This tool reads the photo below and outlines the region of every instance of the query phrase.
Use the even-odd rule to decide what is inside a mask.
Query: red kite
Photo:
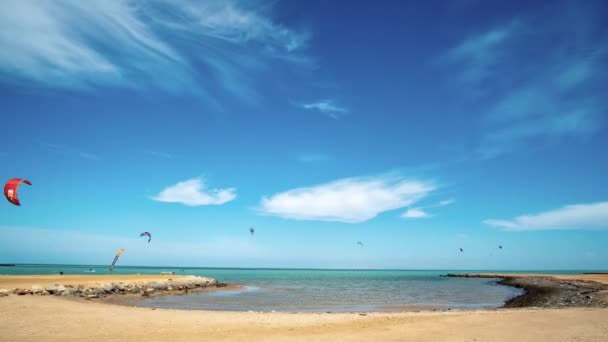
[[[7,182],[6,183],[4,187],[4,194],[8,201],[15,205],[20,206],[20,203],[18,199],[17,189],[21,183],[24,183],[31,186],[32,184],[30,181],[18,178],[15,178],[11,179]]]

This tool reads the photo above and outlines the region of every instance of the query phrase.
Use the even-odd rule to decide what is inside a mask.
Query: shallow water
[[[496,284],[496,279],[466,278],[450,278],[440,277],[438,273],[414,271],[346,271],[324,270],[261,270],[254,275],[247,271],[242,271],[246,286],[239,290],[220,291],[179,296],[153,297],[142,300],[137,306],[188,309],[254,311],[302,312],[385,311],[398,311],[428,308],[492,308],[501,306],[505,301],[520,294],[521,290]]]
[[[162,271],[172,271],[179,275],[198,275],[212,277],[224,283],[245,285],[242,289],[175,296],[145,298],[137,306],[185,309],[297,312],[386,311],[397,311],[436,308],[441,309],[493,308],[501,306],[505,301],[520,294],[522,290],[496,284],[496,279],[470,278],[447,278],[439,276],[448,273],[481,272],[493,272],[489,270],[461,271],[355,270],[276,269],[186,268],[158,267],[123,267],[115,268],[113,274],[158,274]],[[14,267],[0,267],[0,274],[58,274],[61,270],[65,274],[88,274],[89,269],[95,270],[95,274],[109,274],[107,266],[41,265],[18,265]],[[573,271],[559,271],[559,273],[580,273]],[[532,273],[552,273],[538,271]],[[511,273],[506,270],[499,273]]]

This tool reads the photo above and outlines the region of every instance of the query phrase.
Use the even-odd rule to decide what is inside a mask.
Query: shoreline
[[[214,279],[196,276],[167,275],[37,275],[25,275],[21,276],[0,276],[0,297],[5,297],[11,295],[24,296],[28,295],[41,296],[51,296],[74,297],[89,299],[138,295],[142,297],[185,294],[194,292],[227,287],[227,284],[221,283]]]
[[[150,307],[138,305],[141,300],[148,297],[169,296],[177,296],[212,291],[241,289],[244,285],[220,283],[211,278],[187,275],[34,275],[0,276],[0,297],[11,295],[58,296],[125,306]],[[455,308],[424,305],[392,305],[390,310],[364,311],[329,311],[325,313],[342,313],[367,314],[379,312],[473,312],[483,310],[496,310],[518,308],[608,308],[608,274],[595,273],[574,275],[540,274],[456,273],[441,276],[464,278],[491,278],[498,279],[497,284],[523,289],[523,293],[504,302],[502,306],[495,308]],[[218,311],[239,312],[227,310],[211,310]],[[157,308],[163,310],[169,308]]]
[[[565,307],[557,309],[545,307],[439,311],[347,313],[296,313],[159,309],[107,303],[105,299],[87,300],[79,297],[55,295],[19,295],[13,294],[0,298],[0,312],[4,313],[0,325],[1,337],[8,341],[143,341],[152,342],[209,340],[250,341],[254,340],[275,341],[373,341],[494,341],[499,342],[574,341],[608,341],[608,309],[600,307]],[[31,285],[42,278],[36,276],[16,279],[0,278],[0,288],[7,284]],[[161,277],[137,276],[128,276],[121,281],[156,281]],[[120,282],[122,276],[112,276],[111,279],[97,278],[87,283]],[[105,298],[127,298],[126,295],[109,295]],[[582,285],[589,284],[589,279],[581,278]],[[56,280],[45,276],[48,285]],[[221,290],[221,288],[208,287],[207,290]],[[501,278],[494,275],[484,277]]]

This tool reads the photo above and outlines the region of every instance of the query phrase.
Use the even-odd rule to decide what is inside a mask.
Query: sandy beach
[[[381,340],[388,341],[606,341],[608,337],[608,308],[594,308],[537,309],[533,308],[466,311],[434,312],[374,313],[365,314],[353,313],[276,313],[167,310],[134,307],[51,296],[23,296],[11,295],[0,299],[0,311],[2,315],[0,322],[0,335],[2,341],[164,341],[223,340],[247,341],[254,340],[274,341],[287,340],[359,341]],[[0,288],[16,286],[30,287],[35,284],[60,282],[75,284],[85,282],[158,280],[168,277],[131,275],[89,276],[0,276]],[[608,275],[585,275],[581,276],[558,276],[563,278],[608,283]]]
[[[155,281],[173,279],[178,279],[184,276],[168,275],[59,275],[22,275],[16,276],[12,275],[10,276],[0,276],[0,289],[7,288],[29,288],[34,285],[44,286],[59,283],[63,285],[87,285],[118,281],[128,282],[135,281],[141,282],[146,281]]]

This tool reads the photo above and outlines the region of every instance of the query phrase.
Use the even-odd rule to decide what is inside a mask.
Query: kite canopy
[[[32,184],[30,181],[18,178],[13,178],[6,182],[5,186],[4,187],[4,194],[8,201],[17,206],[20,206],[20,202],[19,202],[17,190],[20,184],[24,183],[31,186]]]
[[[121,254],[123,254],[125,250],[123,249],[125,248],[121,248],[116,254],[114,259],[111,265],[110,266],[110,271],[113,271],[113,267],[114,268],[117,261]]]
[[[358,240],[357,244],[363,246],[363,243],[359,241]]]
[[[144,232],[140,234],[140,237],[147,236],[148,236],[148,244],[151,240],[151,234],[148,232]]]
[[[250,227],[249,230],[251,234],[252,235],[253,235],[255,230],[254,229],[253,227]]]

